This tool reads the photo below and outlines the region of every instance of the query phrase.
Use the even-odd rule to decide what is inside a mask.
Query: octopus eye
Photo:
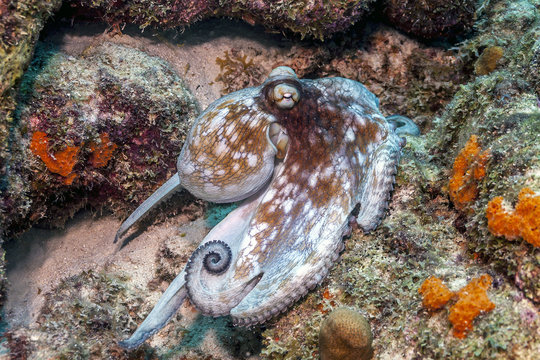
[[[232,253],[229,245],[222,241],[216,240],[207,243],[200,249],[200,253],[204,254],[203,263],[204,269],[210,273],[216,275],[222,274],[224,272],[228,269],[231,263],[232,257]]]
[[[287,84],[278,84],[273,88],[272,93],[272,99],[279,109],[290,109],[298,102],[300,98],[300,94],[297,88],[291,85]]]

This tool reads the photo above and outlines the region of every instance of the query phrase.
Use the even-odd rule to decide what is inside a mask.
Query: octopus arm
[[[185,287],[185,271],[182,271],[173,281],[169,286],[150,313],[140,326],[136,330],[131,337],[123,341],[119,342],[120,346],[127,349],[133,349],[139,346],[148,338],[163,328],[176,312],[179,309],[187,295],[187,290]]]
[[[361,206],[356,220],[358,225],[366,232],[375,229],[380,222],[388,205],[392,191],[400,155],[400,138],[393,132],[389,132],[388,136],[384,142],[376,148],[369,158],[366,171],[364,173],[364,179],[361,183],[357,199]]]
[[[235,307],[230,312],[236,325],[249,326],[264,322],[270,318],[284,311],[321,282],[327,275],[331,267],[338,258],[340,252],[343,248],[342,235],[347,226],[347,217],[343,216],[335,222],[327,221],[319,222],[320,226],[314,226],[307,237],[303,237],[299,234],[290,234],[296,239],[300,239],[297,244],[283,248],[270,263],[262,265],[263,276],[250,293]],[[308,244],[300,244],[301,240]],[[286,244],[288,239],[282,239]],[[273,239],[276,243],[280,239]]]
[[[188,293],[187,281],[195,282],[191,286],[191,290],[196,292],[191,299],[195,305],[204,308],[207,304],[199,305],[198,297],[202,297],[206,301],[215,301],[215,297],[208,295],[208,288],[198,289],[204,276],[202,265],[197,263],[200,256],[196,255],[209,244],[217,239],[226,243],[233,251],[230,256],[235,256],[237,249],[235,243],[242,235],[258,203],[259,198],[255,196],[246,201],[238,208],[232,212],[221,222],[212,229],[202,242],[190,260],[190,264],[176,277],[163,294],[148,316],[136,330],[131,337],[118,344],[127,349],[133,349],[139,346],[148,338],[164,327],[181,306]],[[219,311],[227,312],[240,300],[234,300],[240,291],[229,287],[227,295],[234,305],[227,306],[227,302],[212,305],[212,310],[206,313],[215,313]],[[191,276],[185,277],[189,271]]]
[[[304,178],[301,169],[294,178],[289,166],[285,165],[275,178],[253,217],[250,228],[243,243],[252,246],[243,246],[237,264],[237,272],[256,263],[262,271],[263,276],[250,293],[230,312],[236,324],[243,326],[249,326],[263,322],[288,308],[298,299],[320,283],[326,276],[330,268],[337,259],[343,247],[342,236],[347,231],[349,215],[353,205],[350,180],[344,176],[345,158],[336,155],[332,168],[337,176],[326,176],[323,167],[321,171]],[[325,181],[333,191],[321,191],[320,187]],[[283,178],[295,180],[282,182]]]
[[[121,225],[116,234],[114,242],[116,243],[120,237],[124,234],[142,218],[148,214],[153,209],[172,195],[181,188],[180,179],[177,172],[168,180],[149,197],[126,219]]]

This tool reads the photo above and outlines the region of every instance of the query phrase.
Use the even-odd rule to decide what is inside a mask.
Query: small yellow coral
[[[30,146],[30,150],[43,161],[49,170],[64,177],[64,184],[70,185],[77,175],[72,172],[74,166],[77,162],[77,156],[81,147],[75,146],[66,146],[65,150],[58,151],[51,155],[48,151],[49,140],[46,134],[40,131],[33,132],[33,134]]]
[[[453,165],[453,172],[449,184],[449,192],[451,200],[458,209],[462,209],[476,198],[478,194],[477,184],[486,174],[486,165],[490,154],[488,150],[482,152],[478,142],[478,137],[472,134],[465,146],[457,156]]]
[[[424,307],[431,311],[441,309],[454,295],[454,293],[448,289],[448,287],[442,283],[442,280],[434,276],[431,276],[424,281],[418,291],[422,294],[422,302]]]
[[[488,204],[486,211],[486,215],[488,222],[488,228],[492,234],[499,236],[503,236],[509,240],[514,240],[520,237],[536,247],[540,247],[540,195],[536,195],[535,192],[528,188],[523,188],[520,193],[514,211],[508,211],[503,208],[503,198],[499,196],[492,199]]]
[[[490,46],[485,49],[477,60],[474,65],[476,74],[479,75],[486,75],[494,71],[497,66],[498,60],[502,58],[504,51],[502,47],[498,46]]]
[[[372,343],[372,335],[369,323],[360,313],[348,308],[338,308],[330,313],[327,319],[322,322],[320,330],[319,343],[320,360],[358,360],[371,359],[373,354]]]
[[[491,302],[487,296],[487,289],[491,286],[492,278],[488,275],[483,275],[480,277],[474,279],[457,293],[459,300],[450,309],[449,319],[453,326],[453,333],[456,338],[464,338],[472,328],[472,323],[475,318],[482,313],[491,311],[495,308],[495,304]]]

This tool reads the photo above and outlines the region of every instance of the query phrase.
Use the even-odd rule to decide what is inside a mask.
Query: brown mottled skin
[[[379,112],[377,99],[361,83],[341,78],[328,78],[313,80],[299,80],[290,68],[277,67],[261,86],[238,91],[216,101],[197,119],[178,159],[178,173],[153,195],[121,226],[118,235],[122,234],[160,200],[181,186],[205,200],[221,202],[244,200],[243,204],[212,229],[192,256],[185,268],[168,288],[152,312],[130,339],[120,343],[127,348],[135,347],[161,328],[176,311],[186,297],[204,314],[214,316],[231,315],[236,325],[249,326],[263,322],[285,309],[322,281],[343,248],[342,236],[348,232],[350,214],[359,203],[357,222],[366,232],[375,228],[382,218],[392,189],[402,142],[398,134],[418,130],[408,119],[387,121]],[[396,127],[403,126],[411,128],[404,131]]]

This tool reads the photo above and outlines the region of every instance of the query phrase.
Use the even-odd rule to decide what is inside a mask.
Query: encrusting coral
[[[453,292],[449,290],[447,286],[443,284],[442,280],[434,276],[431,276],[424,281],[419,289],[419,293],[423,294],[422,295],[422,303],[425,308],[429,310],[437,310],[441,308],[454,296]]]
[[[503,197],[499,196],[492,199],[488,204],[486,210],[486,215],[488,222],[488,228],[493,235],[499,236],[503,236],[509,240],[514,240],[520,237],[529,243],[536,247],[540,247],[540,196],[528,188],[524,188],[519,192],[518,201],[513,211],[506,210],[503,205]]]
[[[457,156],[453,165],[453,169],[452,176],[449,183],[449,192],[451,200],[458,209],[463,209],[474,200],[478,195],[478,189],[477,187],[478,181],[484,178],[486,174],[486,166],[490,152],[487,150],[482,152],[478,143],[478,139],[476,135],[471,136],[464,147]]]
[[[369,323],[366,318],[357,311],[344,307],[332,311],[326,319],[321,323],[319,339],[319,351],[321,360],[362,360],[371,359],[373,355],[372,342],[373,339]]]
[[[450,309],[449,319],[453,326],[453,336],[460,338],[464,338],[471,329],[472,331],[472,322],[480,314],[491,311],[495,308],[495,304],[491,302],[487,296],[487,289],[491,286],[492,280],[491,276],[487,275],[483,275],[472,280],[463,288],[457,293],[459,299]]]

